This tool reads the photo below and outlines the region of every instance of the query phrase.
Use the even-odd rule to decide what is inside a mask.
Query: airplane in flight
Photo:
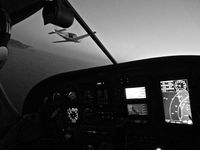
[[[59,29],[54,29],[54,31],[48,33],[51,34],[56,34],[60,36],[66,40],[59,41],[55,41],[52,43],[58,43],[67,42],[71,42],[80,43],[80,40],[91,35],[87,34],[86,34],[79,36],[76,35],[76,34],[68,32],[63,32],[67,29],[63,29],[57,30]],[[93,32],[93,34],[96,34],[96,32]]]

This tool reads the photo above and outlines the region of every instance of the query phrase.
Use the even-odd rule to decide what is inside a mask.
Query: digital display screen
[[[130,116],[133,115],[148,115],[147,106],[146,104],[127,104],[128,115]]]
[[[126,99],[142,99],[146,98],[146,91],[145,87],[133,87],[129,88],[125,88],[125,91]]]
[[[163,101],[165,116],[165,121],[168,123],[187,124],[193,125],[191,124],[193,124],[191,111],[190,100],[189,92],[188,83],[187,79],[181,79],[179,80],[175,80],[161,81],[160,83]]]

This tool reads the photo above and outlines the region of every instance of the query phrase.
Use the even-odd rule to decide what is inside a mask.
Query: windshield
[[[77,0],[73,1],[69,1],[89,26],[93,30],[97,32],[96,34],[105,46],[117,61],[118,63],[147,58],[170,55],[199,54],[200,28],[199,29],[200,21],[199,11],[200,9],[200,2],[196,0],[170,0],[166,1],[154,0],[127,0],[123,1],[115,0],[104,0],[100,1],[96,0],[87,0],[81,1]],[[110,61],[104,55],[96,44],[89,38],[82,40],[80,44],[67,43],[55,44],[50,43],[53,41],[63,39],[58,36],[49,36],[47,33],[53,30],[56,27],[51,25],[43,26],[41,11],[30,17],[13,28],[13,37],[32,46],[37,49],[45,50],[59,54],[63,56],[69,56],[78,59],[88,59],[83,54],[92,55],[92,57],[106,59],[98,62],[98,65],[110,64]],[[73,32],[79,35],[85,34],[87,32],[75,21],[71,27],[67,29],[69,32]]]
[[[69,1],[76,10],[93,31],[96,32],[96,35],[115,59],[119,63],[155,57],[177,55],[200,55],[200,2],[197,0],[146,0],[85,0],[71,0]],[[79,43],[72,42],[54,43],[56,41],[65,40],[57,34],[50,35],[48,33],[60,28],[50,24],[44,26],[42,15],[42,10],[12,27],[12,38],[9,45],[9,57],[4,69],[0,72],[1,80],[5,84],[7,89],[12,89],[14,84],[16,87],[15,92],[7,90],[12,94],[11,99],[17,97],[20,99],[24,99],[29,90],[38,82],[50,76],[58,73],[112,64],[110,61],[92,39],[88,37],[81,39]],[[87,34],[80,24],[75,20],[72,26],[63,31],[73,33],[79,36]]]

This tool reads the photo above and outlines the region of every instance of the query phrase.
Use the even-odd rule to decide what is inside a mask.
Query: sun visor
[[[63,28],[67,28],[71,26],[73,24],[74,20],[74,16],[70,8],[67,6],[63,0],[53,0],[55,1],[50,1],[46,2],[46,3],[43,9],[42,16],[43,14],[44,25],[45,25],[50,23]]]

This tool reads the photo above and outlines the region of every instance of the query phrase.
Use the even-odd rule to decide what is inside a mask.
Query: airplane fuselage
[[[57,34],[66,40],[66,42],[75,42],[79,43],[81,41],[79,40],[75,40],[76,37],[77,39],[77,35],[73,33],[65,32],[56,32]]]

